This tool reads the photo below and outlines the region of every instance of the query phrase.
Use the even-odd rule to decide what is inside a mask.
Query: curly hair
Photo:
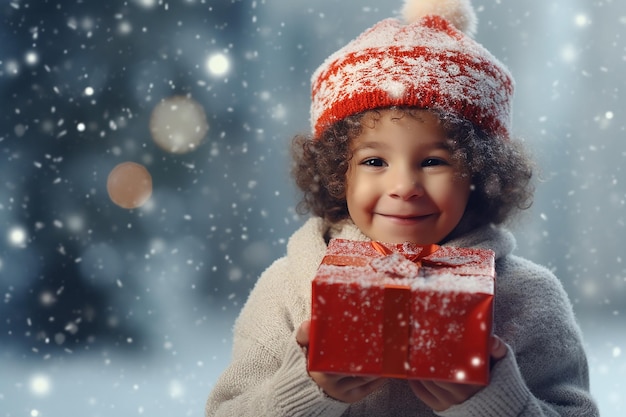
[[[442,127],[448,136],[453,160],[460,175],[470,175],[472,189],[463,218],[453,233],[457,234],[489,224],[502,224],[511,219],[514,214],[531,206],[534,192],[532,181],[534,166],[527,152],[520,141],[490,136],[469,121],[454,114],[432,110],[394,107],[392,108],[412,117],[418,117],[419,112],[428,111],[438,115]],[[363,127],[362,120],[365,115],[372,112],[380,114],[379,110],[371,110],[350,116],[336,123],[317,137],[298,135],[293,138],[291,151],[293,159],[292,174],[297,185],[304,194],[297,208],[299,214],[311,213],[333,223],[349,217],[346,199],[346,179],[351,157],[350,141],[361,133]]]

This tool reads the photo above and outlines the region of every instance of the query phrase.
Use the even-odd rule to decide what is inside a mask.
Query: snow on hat
[[[403,12],[406,24],[396,19],[386,19],[378,23],[326,59],[312,76],[311,124],[316,137],[334,123],[358,112],[390,106],[408,106],[453,112],[469,120],[489,133],[508,138],[510,133],[512,102],[514,82],[509,70],[481,45],[471,38],[475,30],[477,19],[469,0],[406,0]]]

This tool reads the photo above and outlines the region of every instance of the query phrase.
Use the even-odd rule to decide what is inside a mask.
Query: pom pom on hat
[[[455,27],[469,36],[473,36],[476,32],[477,22],[477,18],[473,8],[469,0],[405,0],[405,4],[403,9],[402,14],[406,23],[414,23],[428,15],[437,15],[447,20]]]
[[[472,33],[476,25],[476,17],[469,0],[406,0],[404,10],[406,23],[395,19],[386,19],[369,28],[355,39],[327,58],[312,76],[311,122],[314,135],[319,138],[323,132],[335,123],[351,115],[369,110],[394,106],[404,106],[437,110],[456,114],[470,121],[490,135],[506,138],[510,135],[511,116],[514,81],[508,69],[486,49],[466,33]]]

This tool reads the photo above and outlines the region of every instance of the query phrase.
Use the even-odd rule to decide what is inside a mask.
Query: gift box
[[[333,239],[312,283],[312,312],[308,353],[308,371],[414,379],[424,379],[487,385],[489,377],[490,339],[492,328],[495,269],[494,253],[489,250],[447,247],[434,245],[422,246],[408,243],[390,244]]]

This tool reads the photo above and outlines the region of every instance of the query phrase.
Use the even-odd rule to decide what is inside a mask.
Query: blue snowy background
[[[298,198],[289,178],[288,142],[294,134],[308,130],[309,76],[324,58],[380,19],[397,14],[401,2],[326,0],[255,0],[251,1],[193,0],[1,0],[0,14],[0,417],[113,416],[200,416],[214,382],[229,360],[232,324],[259,273],[284,251],[286,239],[303,222],[293,211]],[[543,168],[535,205],[517,227],[518,253],[553,269],[567,289],[583,329],[590,362],[592,390],[605,417],[622,417],[626,410],[626,261],[625,257],[626,207],[626,2],[616,0],[474,0],[480,24],[477,39],[510,67],[517,80],[513,130],[527,141]],[[209,128],[203,143],[192,152],[177,154],[165,151],[153,142],[149,127],[152,110],[163,98],[188,95],[204,107]],[[114,205],[107,194],[106,180],[113,167],[126,160],[141,163],[151,172],[154,188],[150,202],[130,211]]]

